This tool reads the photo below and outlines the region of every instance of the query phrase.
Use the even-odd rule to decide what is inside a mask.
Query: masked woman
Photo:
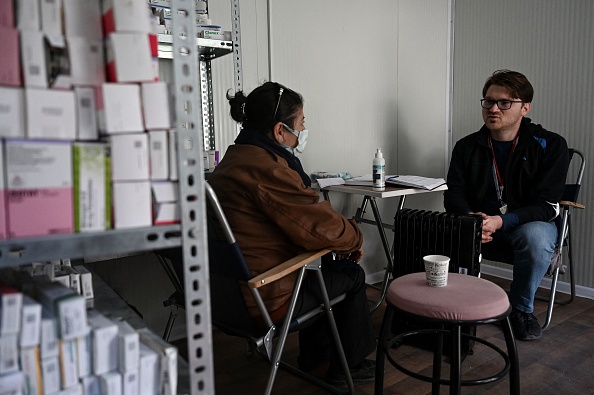
[[[375,340],[365,290],[365,273],[358,263],[362,256],[363,237],[355,222],[347,219],[332,209],[328,201],[319,201],[319,195],[311,187],[311,180],[304,171],[298,157],[304,150],[308,138],[301,95],[277,83],[267,82],[255,89],[246,97],[241,91],[229,98],[231,117],[242,125],[241,132],[210,177],[209,182],[216,192],[252,273],[257,275],[301,253],[328,248],[335,252],[337,259],[328,256],[323,259],[322,272],[330,298],[346,292],[347,298],[336,305],[333,310],[348,364],[355,384],[373,381],[375,362],[365,359],[375,348]],[[327,319],[322,319],[299,332],[299,366],[309,370],[329,357],[330,366],[325,380],[332,384],[346,389],[346,381],[328,337]],[[261,288],[263,298],[273,321],[277,322],[286,313],[296,274]],[[320,303],[315,276],[305,277],[295,314],[311,309]],[[251,297],[246,297],[253,316],[258,319],[257,309]]]

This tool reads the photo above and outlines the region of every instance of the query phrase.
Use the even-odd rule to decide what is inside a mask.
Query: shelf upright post
[[[234,77],[235,92],[243,91],[242,57],[241,46],[241,35],[240,12],[239,0],[231,0],[232,28],[233,56],[235,79]],[[237,125],[237,133],[239,134],[241,127],[239,123]]]
[[[201,114],[201,97],[198,85],[199,55],[196,41],[195,0],[172,0],[173,35],[173,53],[174,81],[177,121],[182,248],[184,267],[184,280],[188,349],[188,360],[190,372],[190,394],[214,394],[214,364],[213,366],[208,261],[206,221],[206,209],[204,185],[204,169],[202,157],[203,147],[203,126]]]

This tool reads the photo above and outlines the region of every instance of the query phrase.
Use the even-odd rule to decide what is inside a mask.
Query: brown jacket
[[[333,210],[329,202],[319,200],[319,195],[309,187],[305,186],[299,174],[288,166],[286,160],[262,148],[251,145],[234,145],[229,147],[223,159],[209,178],[209,182],[216,192],[233,231],[253,275],[257,275],[303,252],[328,248],[340,253],[356,252],[362,245],[363,237],[355,222],[347,219]],[[262,296],[274,322],[278,320],[286,311],[295,280],[296,274],[262,287]],[[257,309],[252,297],[246,293],[246,300],[253,315],[257,317]]]

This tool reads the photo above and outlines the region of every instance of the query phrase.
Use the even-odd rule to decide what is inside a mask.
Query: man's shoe
[[[375,373],[376,361],[366,359],[355,367],[351,368],[350,371],[351,376],[354,385],[356,385],[374,382],[375,378]],[[337,370],[331,367],[326,377],[325,381],[339,390],[344,391],[348,390],[347,380],[341,368]]]
[[[535,316],[531,313],[525,313],[514,308],[513,309],[510,318],[511,325],[516,339],[524,341],[530,340],[534,340],[540,338],[542,334],[542,330]]]

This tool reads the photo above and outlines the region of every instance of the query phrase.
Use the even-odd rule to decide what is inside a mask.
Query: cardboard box
[[[101,385],[99,377],[95,376],[87,376],[89,377],[84,377],[81,381],[81,383],[83,387],[83,393],[86,395],[102,395],[101,389]]]
[[[145,132],[135,134],[120,134],[110,136],[111,167],[112,181],[141,181],[149,179],[149,165],[148,136]]]
[[[2,55],[0,58],[0,85],[5,86],[21,86],[22,84],[20,69],[19,33],[17,29],[0,25],[0,37],[3,37],[0,41],[0,52]],[[3,17],[0,13],[0,19]]]
[[[23,295],[23,302],[21,320],[20,340],[19,344],[21,348],[37,346],[40,344],[41,324],[42,307],[40,303],[37,302],[27,295]]]
[[[139,388],[140,384],[139,383],[139,373],[138,369],[122,373],[122,395],[140,395]]]
[[[89,329],[87,325],[87,313],[84,299],[69,288],[56,283],[43,283],[37,285],[38,300],[46,307],[57,317],[58,329],[58,336],[63,340],[71,340],[88,334]]]
[[[108,176],[110,170],[106,144],[100,143],[81,143],[77,142],[73,144],[74,216],[74,228],[76,232],[101,231],[111,228],[110,190]]]
[[[168,85],[164,82],[153,82],[149,83],[141,83],[141,90],[142,100],[144,119],[145,129],[150,130],[167,129],[171,129],[171,122]]]
[[[74,386],[78,383],[78,362],[77,339],[70,340],[60,340],[60,360],[61,382],[61,388],[68,388]]]
[[[71,233],[73,229],[72,174],[72,152],[70,143],[62,142],[11,140],[5,142],[6,185],[7,191],[8,234],[11,238],[63,233]]]
[[[160,367],[159,380],[160,386],[159,393],[165,395],[177,395],[177,381],[178,377],[177,372],[177,363],[178,351],[176,347],[166,342],[159,336],[147,328],[143,328],[138,330],[139,335],[142,343],[145,344],[159,355],[160,361]]]
[[[114,228],[119,229],[152,226],[150,181],[133,181],[131,182],[114,182],[112,186],[113,190]]]
[[[80,274],[81,287],[82,295],[85,299],[94,299],[94,294],[92,280],[92,273],[87,270],[84,266],[80,265],[79,266],[75,266],[75,270]]]
[[[25,385],[24,374],[21,372],[15,372],[8,374],[4,375],[0,375],[0,387],[3,391],[3,393],[8,394],[15,394],[19,395],[22,394],[23,385]]]
[[[99,137],[98,125],[96,113],[95,88],[87,87],[75,87],[74,89],[76,106],[77,120],[77,133],[76,140],[97,140]]]
[[[95,39],[84,37],[76,37],[72,36],[67,38],[69,50],[71,73],[71,84],[75,86],[94,86],[98,87],[105,82],[106,78],[105,69],[103,44],[101,39]]]
[[[76,339],[78,364],[78,374],[79,378],[83,378],[92,375],[92,361],[93,355],[92,346],[93,348],[92,334],[90,333],[87,335]]]
[[[166,181],[164,182],[153,182],[152,185],[153,207],[154,211],[154,225],[163,225],[176,223],[180,223],[179,189],[179,184],[176,182]]]
[[[173,181],[178,180],[178,151],[177,134],[177,130],[169,130],[169,153],[170,167],[169,165],[170,172],[169,179]]]
[[[0,375],[18,371],[19,370],[18,357],[18,334],[11,334],[9,335],[4,335],[0,336]]]
[[[3,27],[15,28],[15,22],[14,17],[15,13],[14,0],[0,0],[0,26]]]
[[[88,322],[92,330],[93,352],[93,373],[96,375],[101,375],[108,372],[118,370],[118,327],[110,320],[95,310],[89,310],[88,315]]]
[[[22,293],[11,287],[4,284],[0,283],[0,337],[11,335],[18,335],[20,328],[21,318],[23,301],[23,297]]]
[[[102,395],[122,395],[122,377],[120,373],[116,372],[110,372],[104,374],[100,376],[101,385],[101,389]]]
[[[63,35],[64,28],[62,21],[63,10],[62,7],[62,0],[39,0],[41,17],[41,29],[45,34],[57,36]]]
[[[49,358],[43,359],[41,361],[42,378],[44,393],[44,395],[49,395],[58,392],[60,389],[60,370],[59,361],[58,357],[53,357]]]
[[[105,133],[110,134],[142,132],[144,131],[142,116],[140,93],[140,89],[138,85],[132,84],[120,84],[106,83],[102,85],[102,101],[98,104],[105,119]]]
[[[42,88],[52,88],[69,89],[71,85],[70,64],[69,52],[64,37],[60,36],[49,36],[37,31],[21,31],[20,35],[21,51],[21,58],[24,83],[25,87]]]
[[[24,138],[26,129],[25,118],[25,105],[24,92],[22,88],[18,88],[0,87],[0,137],[13,138]]]
[[[7,235],[7,222],[6,199],[5,174],[4,157],[4,144],[0,140],[0,240],[6,239]]]
[[[32,395],[39,395],[43,394],[41,376],[41,362],[38,347],[29,347],[27,348],[21,348],[20,353],[20,362],[21,370],[24,375],[24,388],[26,389],[25,393]]]
[[[82,384],[78,383],[77,384],[68,388],[63,389],[57,394],[55,395],[86,395],[83,391],[83,389]]]
[[[159,383],[160,371],[160,361],[159,354],[153,350],[141,341],[139,351],[139,393],[145,395],[161,395]]]
[[[91,1],[69,0],[62,0],[64,13],[64,29],[66,37],[82,37],[95,40],[101,40],[103,36],[102,25],[102,21],[101,2],[96,0]]]
[[[137,371],[138,367],[139,351],[139,335],[133,327],[125,321],[119,320],[114,320],[114,322],[118,328],[119,370],[122,373],[130,371]]]
[[[42,307],[41,329],[40,340],[40,345],[39,349],[41,358],[45,359],[46,358],[59,356],[57,319],[51,311],[46,307]]]
[[[161,130],[157,131],[153,130],[148,132],[149,142],[150,173],[150,180],[167,180],[169,177],[169,157],[168,136],[168,132],[165,130]]]
[[[74,291],[80,295],[82,295],[80,280],[80,274],[70,266],[62,266],[62,267],[61,271],[65,274],[69,276],[70,280],[70,288]]]
[[[17,27],[22,31],[40,31],[41,25],[40,5],[39,0],[20,0],[14,2],[16,7]]]
[[[25,89],[25,96],[27,120],[27,138],[32,139],[73,140],[76,138],[76,101],[73,91],[68,91],[44,89]]]
[[[107,80],[110,82],[145,82],[154,81],[154,74],[150,38],[148,33],[111,33],[107,38]]]
[[[150,9],[146,1],[136,0],[130,1],[108,0],[103,0],[103,27],[106,35],[112,32],[130,32],[147,33],[151,31],[150,22]]]

